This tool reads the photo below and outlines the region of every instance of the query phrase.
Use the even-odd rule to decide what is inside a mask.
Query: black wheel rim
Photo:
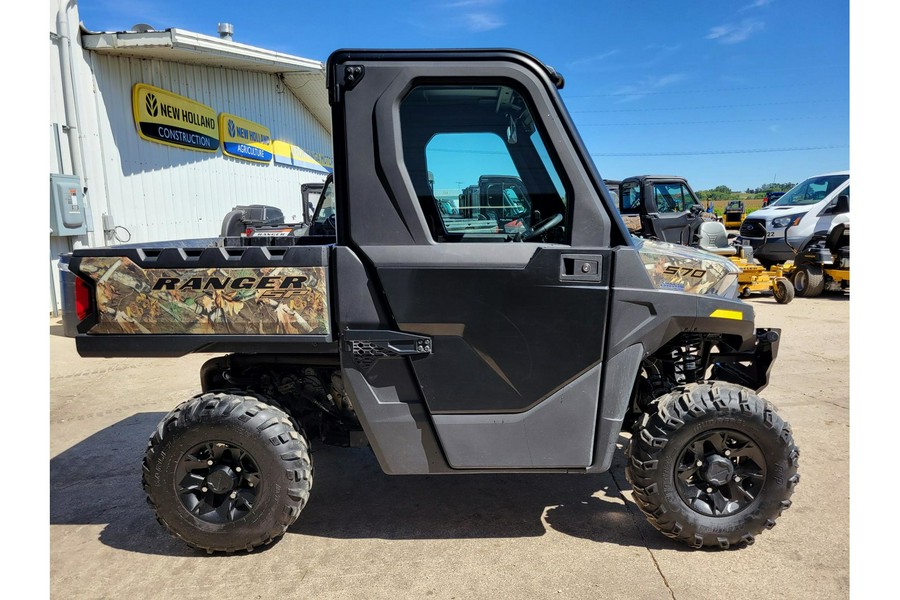
[[[245,450],[234,444],[213,441],[199,444],[184,454],[179,462],[176,472],[176,487],[179,498],[185,508],[194,516],[209,523],[222,524],[239,520],[248,514],[255,505],[261,482],[261,478],[257,464]]]
[[[766,475],[766,465],[764,455],[756,443],[747,436],[732,430],[718,429],[704,432],[694,437],[682,450],[676,463],[675,476],[676,489],[684,502],[693,510],[705,516],[726,517],[739,513],[755,503],[764,484]]]

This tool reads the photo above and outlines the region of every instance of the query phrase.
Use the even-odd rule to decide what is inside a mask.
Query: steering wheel
[[[327,217],[323,223],[324,234],[329,235],[336,234],[336,215],[337,214],[333,213]]]
[[[528,241],[540,236],[561,223],[564,217],[560,212],[548,218],[543,220],[536,224],[532,231],[525,235],[520,239],[523,241]]]

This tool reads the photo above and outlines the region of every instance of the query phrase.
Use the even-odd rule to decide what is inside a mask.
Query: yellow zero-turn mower
[[[839,206],[829,231],[817,232],[798,249],[791,248],[795,251],[795,260],[786,262],[782,269],[789,276],[795,288],[796,295],[803,297],[816,297],[826,290],[849,290],[850,277],[849,206],[844,213],[844,207]],[[790,226],[785,231],[785,239],[787,242],[787,232]],[[842,201],[843,195],[839,200],[839,205]]]
[[[784,267],[779,265],[767,269],[752,257],[752,248],[745,246],[738,248],[729,244],[725,227],[722,223],[706,222],[700,226],[699,241],[699,248],[723,256],[728,256],[733,263],[741,269],[738,275],[738,290],[741,297],[746,298],[755,292],[767,292],[771,291],[776,301],[781,304],[787,304],[795,297],[795,291],[794,286],[787,276]]]

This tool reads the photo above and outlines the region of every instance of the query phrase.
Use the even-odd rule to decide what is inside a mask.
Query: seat
[[[244,212],[241,210],[232,210],[224,216],[220,237],[238,237],[245,231],[246,227],[244,221]]]
[[[843,239],[846,234],[847,239],[850,235],[846,232],[847,228],[845,224],[841,223],[834,226],[825,239],[825,246],[833,255],[838,253],[839,249],[848,245],[849,241]]]
[[[729,244],[727,232],[723,223],[710,221],[705,221],[701,223],[699,233],[699,248],[708,252],[723,256],[734,256],[737,252],[736,248]]]

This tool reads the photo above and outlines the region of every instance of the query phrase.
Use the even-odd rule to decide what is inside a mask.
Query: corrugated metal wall
[[[101,164],[105,206],[93,208],[111,214],[116,224],[128,230],[132,242],[215,236],[219,233],[223,216],[234,206],[240,204],[267,204],[280,207],[289,221],[301,220],[300,184],[324,180],[322,173],[275,164],[256,164],[224,156],[220,150],[215,154],[176,148],[144,140],[137,135],[132,112],[132,86],[136,83],[145,83],[171,91],[210,106],[218,113],[227,112],[269,127],[273,137],[299,146],[311,154],[332,155],[330,135],[275,75],[226,69],[89,53],[93,73],[101,156],[93,158],[93,171]],[[113,243],[127,239],[125,230],[118,230],[119,240],[108,240]]]

